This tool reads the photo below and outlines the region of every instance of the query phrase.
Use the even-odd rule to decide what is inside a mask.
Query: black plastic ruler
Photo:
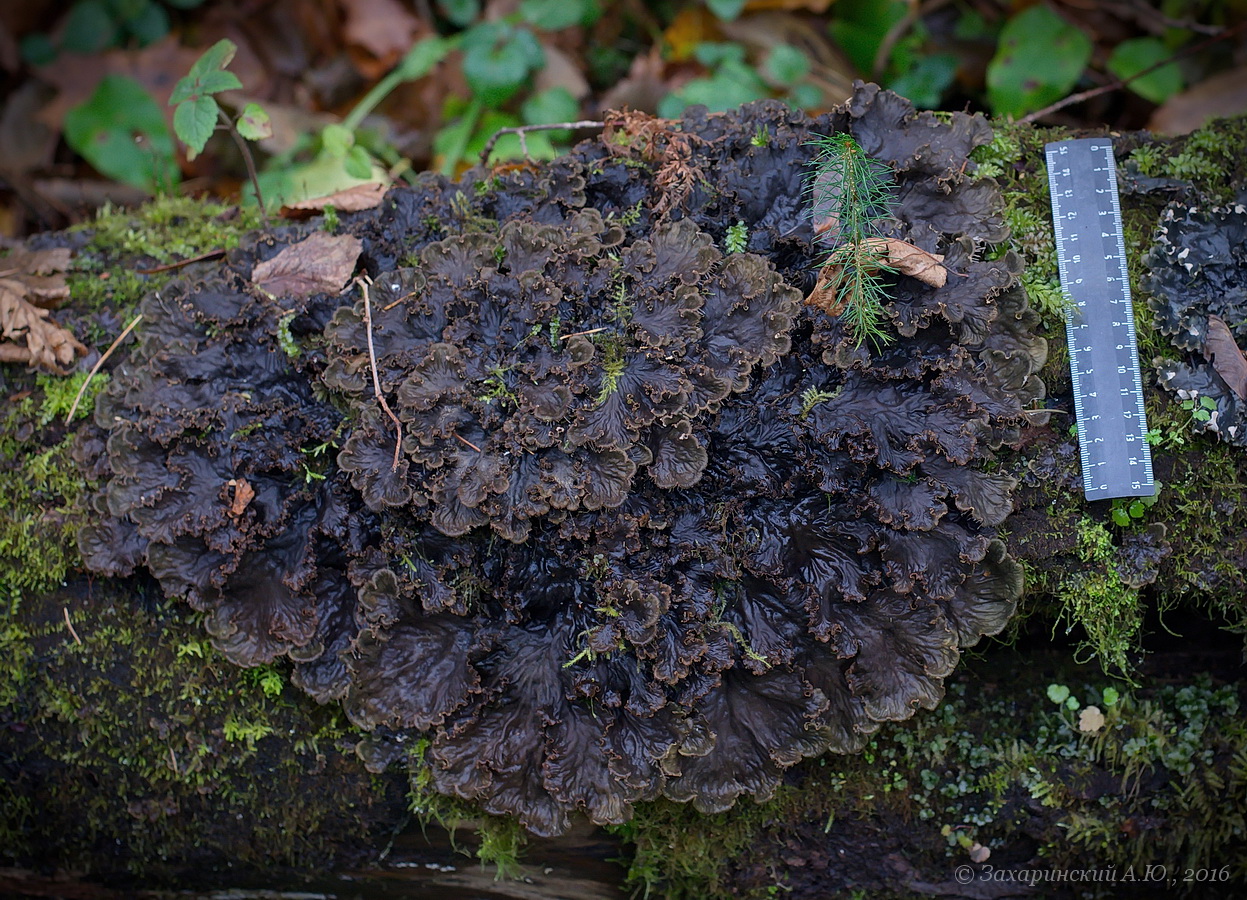
[[[1088,500],[1155,495],[1150,448],[1146,439],[1147,427],[1112,141],[1105,137],[1048,143],[1045,147],[1061,286],[1067,299],[1066,325],[1085,495]]]

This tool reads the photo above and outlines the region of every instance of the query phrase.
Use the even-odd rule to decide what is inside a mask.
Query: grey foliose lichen
[[[1247,415],[1241,371],[1242,347],[1247,341],[1247,204],[1247,197],[1229,206],[1204,208],[1172,204],[1163,211],[1155,245],[1146,259],[1149,272],[1144,281],[1156,329],[1171,337],[1176,356],[1155,360],[1160,385],[1193,405],[1192,427],[1214,433],[1229,443],[1247,448]]]

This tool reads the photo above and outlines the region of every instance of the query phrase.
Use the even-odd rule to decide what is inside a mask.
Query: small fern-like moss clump
[[[868,157],[850,133],[816,137],[813,143],[817,150],[814,162],[816,172],[809,189],[815,228],[830,247],[823,262],[823,277],[829,281],[826,287],[837,300],[839,314],[859,345],[867,339],[878,346],[889,341],[884,304],[887,298],[885,282],[879,273],[892,271],[880,243],[884,224],[890,213],[892,186],[885,165]]]

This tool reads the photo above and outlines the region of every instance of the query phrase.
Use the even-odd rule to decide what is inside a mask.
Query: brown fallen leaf
[[[1209,315],[1207,336],[1203,350],[1204,357],[1212,363],[1213,368],[1240,400],[1247,399],[1247,360],[1226,323],[1216,315]]]
[[[233,488],[232,502],[228,514],[232,517],[240,517],[255,496],[255,491],[246,479],[242,478],[229,480],[226,484]]]
[[[0,260],[0,336],[8,343],[0,343],[0,362],[22,363],[62,375],[77,355],[85,354],[87,350],[70,332],[50,320],[48,309],[56,306],[69,295],[64,275],[70,256],[68,249],[38,251],[17,250]]]
[[[322,197],[308,199],[282,206],[280,212],[281,216],[294,219],[306,218],[323,211],[326,207],[331,206],[339,212],[354,212],[377,207],[390,186],[382,182],[372,182],[355,185]]]
[[[840,283],[840,276],[843,266],[827,264],[819,272],[815,287],[809,296],[805,298],[806,304],[822,310],[831,316],[838,316],[844,309],[847,304],[847,298],[843,294]]]
[[[370,79],[378,78],[385,74],[413,44],[423,29],[422,23],[398,0],[346,0],[341,4],[345,17],[343,32],[352,60],[361,74]]]
[[[10,289],[16,290],[28,301],[35,305],[50,309],[56,307],[70,295],[64,274],[68,269],[71,254],[67,247],[36,251],[19,249],[0,259],[0,281],[9,282]]]
[[[900,273],[907,275],[935,288],[943,287],[947,283],[948,271],[942,264],[944,256],[929,253],[916,246],[904,241],[890,238],[886,239],[871,239],[870,243],[878,246],[878,241],[883,241],[885,245],[882,255],[890,266]]]
[[[362,245],[359,239],[351,235],[336,236],[317,231],[298,243],[290,245],[268,260],[255,264],[251,280],[269,295],[302,298],[318,293],[336,293],[344,287],[353,273]]]
[[[889,238],[869,238],[866,243],[882,264],[936,288],[941,288],[947,283],[948,271],[942,264],[943,255],[929,253],[907,242]],[[805,300],[807,304],[823,310],[833,316],[839,315],[847,304],[849,298],[842,296],[840,280],[843,267],[830,262],[821,269],[814,289]],[[831,229],[835,225],[830,220],[815,225],[816,234]]]
[[[1247,66],[1241,66],[1219,73],[1168,99],[1154,112],[1147,126],[1149,131],[1169,135],[1186,134],[1201,127],[1213,118],[1231,117],[1247,112]]]

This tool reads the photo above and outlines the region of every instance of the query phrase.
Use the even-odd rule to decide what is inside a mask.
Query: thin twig
[[[78,645],[82,645],[83,642],[72,625],[67,607],[63,607],[64,619],[70,634]]]
[[[173,768],[174,774],[180,777],[179,767],[176,756],[171,745],[169,751]]]
[[[576,336],[587,336],[607,330],[605,326],[582,331],[576,332],[561,336],[565,339]]]
[[[131,321],[97,361],[92,368],[81,386],[65,419],[65,424],[69,425],[72,421],[75,414],[90,382],[105,362],[117,347],[141,320],[144,316],[140,313]]]
[[[927,3],[911,6],[904,16],[888,30],[879,46],[873,61],[872,70],[872,77],[875,82],[880,80],[895,45],[914,24],[923,17],[949,4],[953,0],[931,0]]]
[[[381,311],[388,311],[393,308],[402,303],[410,297],[414,295],[415,291],[411,291],[389,304],[383,307]]]
[[[219,258],[224,256],[226,251],[223,249],[217,249],[197,256],[188,258],[170,263],[147,269],[141,269],[135,270],[138,274],[149,275],[155,274],[183,267],[198,262]]]
[[[236,144],[244,160],[261,215],[263,224],[267,226],[269,222],[268,212],[264,202],[253,157],[250,149],[237,128],[236,122],[227,115],[224,110],[218,109],[219,117]]]
[[[392,471],[396,471],[399,465],[402,439],[402,429],[401,422],[389,406],[381,389],[373,339],[370,298],[368,286],[370,281],[366,275],[355,280],[360,287],[364,298],[366,334],[374,388],[374,394],[380,405],[396,427],[396,438]]]
[[[486,164],[497,142],[503,135],[514,134],[519,138],[522,151],[526,160],[529,158],[527,150],[526,133],[531,132],[553,130],[566,130],[582,128],[601,128],[605,126],[605,122],[592,120],[580,120],[582,121],[542,124],[536,124],[504,128],[497,131],[489,140],[482,151],[479,159],[482,165]]]
[[[1121,89],[1137,79],[1174,62],[1178,59],[1189,54],[1201,51],[1214,44],[1232,37],[1247,28],[1246,20],[1204,41],[1181,48],[1172,55],[1145,68],[1124,79],[1118,79],[1108,84],[1068,96],[1040,110],[1033,112],[1018,120],[1016,124],[1030,124],[1052,113],[1095,97]]]
[[[463,437],[456,432],[452,432],[453,436],[466,445],[479,453],[483,453],[483,450],[478,445]]]

